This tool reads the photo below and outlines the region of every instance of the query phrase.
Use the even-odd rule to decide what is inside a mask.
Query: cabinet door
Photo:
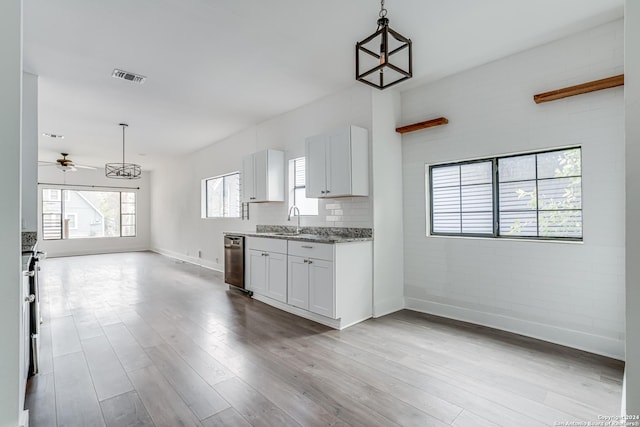
[[[243,202],[249,202],[254,201],[255,197],[255,193],[254,186],[255,182],[254,167],[254,159],[252,154],[247,156],[243,157],[242,182],[242,198]]]
[[[331,318],[335,318],[335,292],[333,274],[333,263],[321,260],[310,259],[308,263],[309,276],[309,311]]]
[[[247,289],[259,294],[266,294],[267,286],[266,287],[267,279],[267,257],[263,255],[265,252],[257,250],[249,250],[247,256],[245,265],[248,270],[247,284]]]
[[[326,179],[326,196],[331,197],[344,196],[351,195],[351,160],[350,137],[350,128],[345,128],[327,135],[327,147],[326,162],[327,166]],[[368,161],[368,159],[362,159],[362,161]]]
[[[268,256],[265,257],[267,261],[267,296],[285,303],[287,302],[287,256],[284,254],[268,252]]]
[[[268,191],[267,193],[268,184],[267,163],[268,159],[267,150],[261,151],[253,154],[254,178],[254,185],[253,190],[255,199],[252,201],[260,202],[268,201]]]
[[[324,135],[311,137],[306,139],[305,155],[306,155],[305,175],[306,181],[306,197],[313,198],[324,197],[326,188],[326,147]]]
[[[305,258],[296,256],[288,256],[288,304],[307,310],[309,309],[309,272],[308,265],[305,261]]]

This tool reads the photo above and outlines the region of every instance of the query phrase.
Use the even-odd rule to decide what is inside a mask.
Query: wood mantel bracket
[[[552,101],[568,97],[591,92],[615,87],[624,85],[624,74],[611,77],[560,89],[534,95],[533,98],[535,103],[539,104],[540,103]]]
[[[447,118],[443,117],[438,118],[422,122],[412,124],[396,128],[396,132],[403,134],[406,133],[420,130],[432,127],[446,124],[449,122]]]

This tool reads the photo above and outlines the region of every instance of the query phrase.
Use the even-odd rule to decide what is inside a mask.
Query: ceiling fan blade
[[[38,161],[38,165],[41,166],[56,166],[59,165],[55,162],[42,161]]]
[[[96,167],[83,165],[74,164],[73,167],[83,169],[93,170],[97,170],[97,168]]]

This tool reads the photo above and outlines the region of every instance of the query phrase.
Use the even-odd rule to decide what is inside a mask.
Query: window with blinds
[[[444,235],[582,240],[582,203],[581,148],[572,148],[451,164],[429,166],[431,235]]]
[[[236,218],[240,217],[240,183],[239,172],[234,173],[207,179],[205,181],[205,187],[206,217],[211,218],[227,217]]]
[[[432,233],[436,234],[493,235],[493,209],[492,160],[435,167],[431,167],[432,198]]]
[[[305,164],[305,157],[290,159],[289,164],[290,177],[289,194],[289,207],[294,206],[298,207],[301,215],[318,215],[318,199],[306,197]]]

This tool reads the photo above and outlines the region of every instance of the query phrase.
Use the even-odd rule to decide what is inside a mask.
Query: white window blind
[[[570,148],[537,153],[492,158],[475,161],[433,166],[429,167],[430,215],[432,234],[471,236],[559,239],[582,239],[582,177],[580,148]]]
[[[493,235],[493,201],[492,178],[492,161],[483,161],[463,164],[435,167],[431,168],[432,198],[432,229],[433,233],[480,235]]]

